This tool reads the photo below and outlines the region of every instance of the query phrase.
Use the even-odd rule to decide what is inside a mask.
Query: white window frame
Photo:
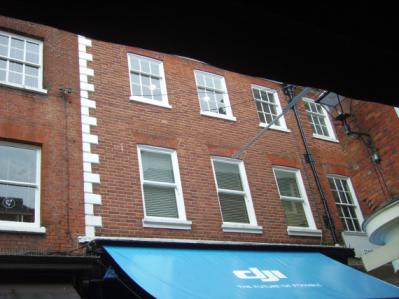
[[[325,119],[326,126],[329,134],[329,136],[326,136],[315,133],[313,133],[313,137],[324,140],[338,143],[339,142],[336,137],[335,131],[332,125],[332,123],[328,113],[326,109],[328,108],[324,107],[325,106],[318,103],[315,103],[315,100],[308,98],[303,98],[304,103],[305,102],[309,102],[314,104],[319,105],[322,107],[323,115]],[[305,107],[305,111],[307,114],[311,112],[308,112]],[[311,126],[313,125],[312,123]]]
[[[349,206],[355,207],[354,208],[356,214],[357,220],[359,223],[360,231],[355,230],[351,231],[346,229],[344,224],[341,225],[343,225],[344,229],[344,232],[355,233],[363,233],[362,226],[364,220],[362,212],[354,189],[351,181],[350,177],[343,176],[341,175],[331,174],[326,176],[328,177],[326,178],[330,178],[334,179],[334,184],[336,185],[335,179],[343,180],[345,180],[347,183],[349,189],[350,195],[351,196],[353,201],[353,205],[346,204]],[[340,208],[338,205],[347,205],[343,203],[337,205],[337,204],[334,198],[334,202],[338,210]],[[330,191],[332,195],[332,191],[330,187]],[[340,217],[341,222],[342,224],[342,219]]]
[[[172,108],[168,101],[168,97],[167,92],[165,75],[163,62],[159,60],[145,56],[132,53],[127,53],[128,59],[129,81],[131,93],[130,100],[138,102],[143,103],[149,104],[165,108]],[[160,84],[162,96],[162,101],[155,100],[146,98],[142,96],[133,95],[132,78],[132,73],[137,73],[130,68],[131,64],[131,57],[134,56],[141,60],[145,60],[159,64],[160,76],[157,78],[160,80]],[[143,72],[138,73],[140,75],[144,74],[149,75]],[[154,75],[150,76],[154,77]]]
[[[35,220],[33,223],[13,221],[0,220],[0,231],[20,232],[35,233],[45,233],[46,229],[40,225],[41,217],[40,213],[41,181],[41,147],[26,144],[3,141],[0,141],[0,145],[17,148],[34,150],[36,153],[36,183],[31,183],[14,181],[2,180],[0,178],[0,183],[18,186],[32,187],[35,188]]]
[[[323,231],[317,229],[312,212],[302,177],[299,169],[292,168],[281,166],[273,166],[273,172],[280,200],[286,200],[300,202],[303,204],[303,207],[308,224],[308,227],[291,226],[287,226],[288,235],[297,236],[302,236],[321,237]],[[284,196],[281,195],[279,188],[277,179],[276,170],[284,172],[293,173],[295,176],[298,189],[300,193],[300,198]]]
[[[196,84],[197,93],[199,102],[200,114],[206,116],[212,117],[219,118],[232,121],[236,121],[236,117],[233,116],[233,114],[229,98],[226,84],[225,79],[224,77],[216,74],[198,70],[194,70],[194,76]],[[198,87],[206,88],[205,87],[198,84],[197,75],[198,74],[202,74],[205,76],[217,77],[221,79],[222,90],[217,90],[223,94],[223,100],[225,104],[226,114],[227,115],[221,114],[217,112],[206,111],[202,111],[201,106],[201,100],[200,95],[198,92]]]
[[[21,63],[23,66],[23,75],[26,65],[31,65],[37,68],[39,73],[38,80],[38,86],[37,88],[29,86],[22,84],[13,83],[8,81],[7,79],[9,75],[9,71],[6,71],[6,81],[0,81],[0,85],[11,86],[19,89],[23,89],[40,93],[47,94],[47,90],[43,88],[43,42],[39,40],[30,38],[23,36],[7,32],[0,30],[0,35],[4,35],[9,37],[8,51],[9,51],[7,56],[0,56],[3,59],[7,61],[7,65],[11,62],[9,61]],[[10,57],[11,45],[10,47],[11,38],[23,40],[26,46],[26,42],[31,42],[39,45],[39,60],[38,64],[31,63],[24,60],[20,60]],[[24,49],[24,53],[26,53],[26,49]],[[22,77],[24,81],[24,74]]]
[[[251,87],[252,96],[255,103],[258,101],[262,103],[266,103],[268,105],[273,105],[273,103],[261,101],[256,99],[254,93],[254,89],[257,89],[262,90],[268,93],[272,93],[274,97],[277,115],[281,114],[282,113],[282,109],[278,94],[276,90],[268,88],[263,86],[252,84]],[[279,120],[280,125],[273,124],[270,128],[273,129],[281,131],[290,132],[292,131],[287,128],[286,122],[284,116],[283,116],[279,118]],[[260,122],[259,125],[261,127],[265,127],[269,124],[267,122],[263,122],[259,119]],[[258,110],[257,113],[259,113]],[[257,106],[256,109],[257,111]]]
[[[230,158],[214,156],[210,158],[211,160],[212,167],[218,199],[219,207],[223,223],[222,224],[222,228],[224,232],[250,233],[263,234],[263,228],[257,224],[256,216],[251,195],[245,169],[244,162],[240,160]],[[225,222],[223,221],[223,217],[222,210],[220,202],[219,194],[221,191],[224,193],[244,195],[246,207],[249,220],[249,223]],[[218,162],[236,165],[238,165],[241,182],[243,187],[243,191],[239,191],[224,189],[218,187],[214,162]]]
[[[158,228],[181,229],[187,230],[191,229],[192,222],[187,220],[186,215],[183,194],[181,183],[179,168],[176,150],[145,145],[138,145],[137,147],[140,177],[143,207],[144,213],[143,226],[146,227]],[[144,190],[144,184],[159,185],[167,185],[175,188],[175,192],[178,214],[178,218],[161,217],[153,216],[147,216],[146,214]],[[172,164],[175,183],[160,183],[149,181],[145,181],[143,172],[141,152],[143,151],[170,155]]]
[[[399,107],[394,107],[396,113],[399,118]]]

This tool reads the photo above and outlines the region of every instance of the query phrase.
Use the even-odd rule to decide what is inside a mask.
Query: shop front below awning
[[[214,298],[241,298],[335,298],[399,298],[399,288],[345,265],[317,252],[241,250],[146,247],[104,245],[103,247],[108,255],[117,274],[126,277],[146,294],[159,299]]]

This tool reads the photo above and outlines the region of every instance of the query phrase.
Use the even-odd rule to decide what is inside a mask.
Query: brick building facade
[[[9,177],[11,171],[0,173],[0,188],[36,188],[34,221],[9,218],[12,201],[10,194],[3,194],[3,217],[0,222],[0,251],[24,256],[39,252],[48,255],[60,254],[65,257],[88,257],[82,248],[88,242],[97,240],[135,240],[140,239],[163,240],[232,242],[326,247],[329,251],[335,244],[332,231],[338,236],[338,242],[343,243],[340,233],[345,230],[361,232],[360,224],[383,199],[377,177],[373,176],[367,155],[357,142],[342,134],[341,129],[312,99],[319,95],[315,92],[307,95],[308,99],[298,103],[300,127],[291,111],[238,159],[230,158],[289,103],[281,83],[234,73],[192,59],[94,40],[36,24],[0,17],[1,57],[0,76],[0,146],[5,154],[16,149],[33,151],[40,158],[32,166],[38,175],[33,182],[17,182]],[[390,192],[398,194],[397,169],[387,167],[396,163],[398,145],[387,137],[387,128],[377,129],[371,125],[370,130],[381,153],[381,162]],[[313,172],[306,158],[301,128],[304,132],[335,228],[328,227],[327,215]],[[356,104],[357,114],[356,125],[363,127],[371,124],[370,119],[362,120],[361,116],[366,114],[372,119],[379,119],[373,104]],[[354,200],[348,216],[340,216],[341,206],[335,204],[337,197]],[[30,172],[11,155],[0,160],[5,165],[15,164],[25,172]],[[64,280],[70,282],[72,276],[85,276],[80,272],[91,267],[80,267]],[[395,116],[393,108],[385,106],[383,114]],[[74,284],[82,297],[88,291]],[[80,264],[91,265],[90,258]],[[388,125],[397,128],[393,119]],[[40,58],[29,58],[32,53]]]

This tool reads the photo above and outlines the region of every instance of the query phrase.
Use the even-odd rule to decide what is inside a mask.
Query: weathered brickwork
[[[42,40],[44,47],[43,87],[47,95],[0,85],[0,140],[5,140],[40,145],[42,150],[41,207],[41,225],[46,228],[46,234],[0,232],[0,247],[5,250],[20,250],[63,251],[76,248],[79,236],[120,237],[138,237],[282,243],[332,244],[332,239],[323,219],[325,212],[310,166],[304,159],[305,150],[293,112],[289,112],[285,118],[289,131],[271,130],[242,155],[258,225],[263,227],[263,234],[224,232],[211,161],[212,156],[231,157],[261,129],[251,90],[251,83],[276,90],[282,106],[286,105],[288,99],[283,93],[281,84],[264,79],[251,77],[223,70],[204,63],[176,56],[93,40],[86,50],[90,58],[85,61],[85,70],[91,73],[87,76],[79,76],[79,41],[76,35],[36,24],[0,17],[0,29]],[[343,230],[326,175],[334,174],[351,177],[364,217],[387,199],[365,148],[358,138],[345,136],[339,122],[334,122],[338,143],[314,138],[303,102],[299,102],[298,108],[303,128],[315,161],[318,172],[338,234]],[[142,227],[144,216],[137,149],[137,145],[150,145],[176,150],[179,166],[186,214],[192,225],[190,230]],[[377,104],[354,102],[354,117],[350,120],[354,128],[361,128],[371,135],[381,156],[381,166],[390,194],[398,195],[398,118],[393,108]],[[300,169],[316,226],[323,231],[322,237],[288,236],[283,209],[272,169],[273,165]],[[131,93],[129,80],[128,53],[134,53],[163,61],[169,103],[172,107],[166,108],[130,100]],[[224,76],[231,107],[236,121],[227,120],[201,115],[194,74],[194,69]],[[96,118],[96,125],[90,125],[90,134],[99,138],[89,144],[89,150],[82,145],[82,115]],[[84,206],[84,172],[101,176],[101,184],[95,183],[85,193],[96,196],[96,203]],[[98,155],[98,162],[83,163],[83,152]],[[82,82],[94,87],[86,94],[80,93]],[[60,86],[71,88],[73,93],[63,96],[59,91]],[[85,215],[94,216],[102,220],[88,224]],[[81,109],[81,98],[88,105]]]
[[[281,84],[258,78],[253,78],[230,72],[199,62],[180,57],[97,41],[93,41],[91,51],[94,60],[88,64],[96,73],[91,82],[97,87],[93,96],[98,108],[92,113],[98,119],[98,126],[92,130],[99,138],[99,145],[92,150],[99,154],[100,162],[98,170],[101,176],[101,184],[98,191],[102,197],[102,205],[95,208],[95,215],[102,215],[103,227],[96,229],[96,236],[107,236],[205,239],[235,241],[306,243],[331,242],[331,237],[323,222],[324,209],[310,167],[303,159],[304,147],[292,111],[286,117],[287,127],[291,132],[271,130],[241,157],[244,161],[258,224],[263,227],[263,234],[235,233],[222,232],[222,221],[212,169],[211,156],[229,157],[254,136],[260,129],[255,104],[252,98],[251,83],[277,90],[282,106],[287,105],[287,98],[283,95]],[[192,221],[192,229],[188,231],[158,228],[143,228],[142,220],[144,216],[139,171],[137,148],[141,144],[176,149],[178,157],[187,219]],[[272,170],[273,165],[300,168],[317,228],[323,229],[323,238],[288,236],[285,218]],[[171,109],[130,101],[130,89],[128,65],[128,52],[161,60],[164,65],[168,98]],[[329,187],[326,174],[351,175],[341,144],[313,138],[302,102],[299,107],[305,132],[316,160],[318,170],[338,231],[342,230],[337,211]],[[201,115],[193,70],[200,70],[224,76],[233,113],[237,121],[224,120]]]
[[[371,209],[374,210],[389,199],[399,196],[399,118],[396,112],[392,106],[375,103],[365,102],[353,100],[352,105],[352,117],[348,120],[353,131],[370,134],[373,145],[374,145],[381,159],[380,163],[373,163],[370,156],[370,151],[357,135],[346,136],[341,133],[340,138],[347,157],[347,162],[350,166],[350,171],[352,179],[360,200]],[[366,142],[369,138],[364,137]]]
[[[47,90],[47,94],[41,94],[4,85],[0,85],[0,139],[9,141],[39,145],[41,149],[41,226],[46,227],[46,234],[0,232],[0,247],[2,251],[30,252],[64,251],[73,249],[78,246],[77,236],[84,234],[82,179],[82,163],[79,90],[79,83],[77,49],[77,39],[76,35],[40,25],[4,17],[0,17],[0,27],[2,31],[29,37],[43,41],[43,59],[44,63],[43,78],[43,88]],[[66,95],[66,104],[59,90],[61,85],[72,89],[72,94]]]

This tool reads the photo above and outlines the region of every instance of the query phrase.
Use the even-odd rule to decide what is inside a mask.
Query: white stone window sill
[[[41,234],[45,234],[46,232],[46,228],[44,227],[34,227],[24,226],[10,225],[6,225],[0,224],[0,231],[7,232],[24,233]]]
[[[343,231],[342,233],[343,235],[352,236],[356,236],[365,237],[368,235],[364,232],[360,231]]]
[[[338,140],[334,138],[328,137],[321,135],[320,135],[313,133],[313,137],[319,139],[326,141],[337,143],[339,143],[339,141]]]
[[[309,228],[303,227],[298,227],[288,226],[287,231],[289,236],[302,236],[317,237],[321,237],[322,235],[322,231],[318,229]]]
[[[278,126],[274,126],[274,125],[269,128],[269,129],[285,132],[291,132],[291,130],[290,129]],[[265,123],[261,123],[260,122],[259,127],[265,128],[268,125]]]
[[[10,87],[17,89],[24,90],[41,94],[47,94],[47,90],[46,89],[38,88],[31,87],[23,85],[11,83],[3,81],[0,81],[0,85]]]
[[[128,98],[132,101],[148,104],[157,106],[170,109],[172,108],[172,106],[168,104],[166,100],[162,101],[162,102],[154,100],[141,97],[135,96],[131,96]]]
[[[246,233],[262,234],[263,233],[263,229],[262,226],[254,225],[250,224],[238,223],[223,223],[222,226],[223,231],[226,232]]]
[[[157,228],[176,229],[187,230],[191,230],[192,222],[188,220],[184,220],[169,218],[150,218],[148,217],[143,219],[143,227],[148,228]]]
[[[225,115],[221,114],[213,113],[205,111],[201,111],[201,113],[199,114],[206,116],[216,118],[232,121],[236,121],[237,120],[236,117],[232,116]]]

